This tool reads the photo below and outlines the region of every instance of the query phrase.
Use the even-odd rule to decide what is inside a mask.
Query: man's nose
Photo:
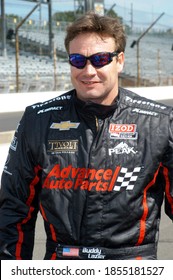
[[[88,59],[86,65],[84,68],[85,72],[87,72],[89,74],[94,74],[98,71],[96,69]]]

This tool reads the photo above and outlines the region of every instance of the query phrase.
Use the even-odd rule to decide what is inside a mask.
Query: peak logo
[[[67,166],[68,167],[61,168],[59,164],[56,164],[53,168],[49,173],[46,178],[43,184],[43,188],[52,189],[57,189],[61,190],[65,189],[67,190],[71,189],[78,190],[76,189],[91,191],[103,192],[119,191],[121,187],[128,186],[128,181],[130,182],[131,188],[132,191],[132,184],[133,186],[138,177],[134,172],[139,173],[140,168],[134,168],[131,172],[126,168],[118,166],[113,170],[111,169],[98,169],[80,168],[76,168],[71,165]],[[126,183],[122,183],[123,179]],[[121,182],[120,186],[119,182]]]
[[[126,143],[122,142],[113,148],[109,149],[109,155],[112,155],[114,153],[118,155],[121,154],[131,154],[129,153],[135,154],[138,152],[136,151],[135,151],[134,147],[129,147]]]

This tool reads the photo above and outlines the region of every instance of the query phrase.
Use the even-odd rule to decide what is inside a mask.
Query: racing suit
[[[38,211],[40,211],[43,218],[47,238],[45,259],[133,259],[137,258],[150,259],[156,259],[162,200],[165,200],[165,212],[173,220],[173,111],[171,107],[149,100],[123,88],[119,88],[119,93],[114,105],[106,106],[82,101],[77,98],[75,90],[68,92],[49,101],[32,105],[27,107],[17,128],[9,149],[9,153],[2,176],[0,199],[0,249],[1,259],[32,259],[34,240],[35,225]]]

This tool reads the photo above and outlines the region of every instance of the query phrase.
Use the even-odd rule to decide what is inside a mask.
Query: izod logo
[[[110,124],[109,129],[110,137],[113,139],[137,139],[137,135],[138,135],[136,131],[136,126],[137,128],[136,124],[112,124],[114,123]]]

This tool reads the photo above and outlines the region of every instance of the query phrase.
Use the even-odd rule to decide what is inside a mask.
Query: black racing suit
[[[33,250],[35,226],[38,211],[42,212],[47,238],[45,259],[133,259],[137,258],[150,259],[156,259],[161,206],[165,197],[165,212],[173,220],[173,111],[171,107],[143,98],[130,91],[120,88],[117,100],[113,106],[107,106],[84,102],[77,99],[74,90],[46,102],[27,107],[23,116],[16,130],[2,176],[0,199],[0,247],[1,259],[31,259]]]

